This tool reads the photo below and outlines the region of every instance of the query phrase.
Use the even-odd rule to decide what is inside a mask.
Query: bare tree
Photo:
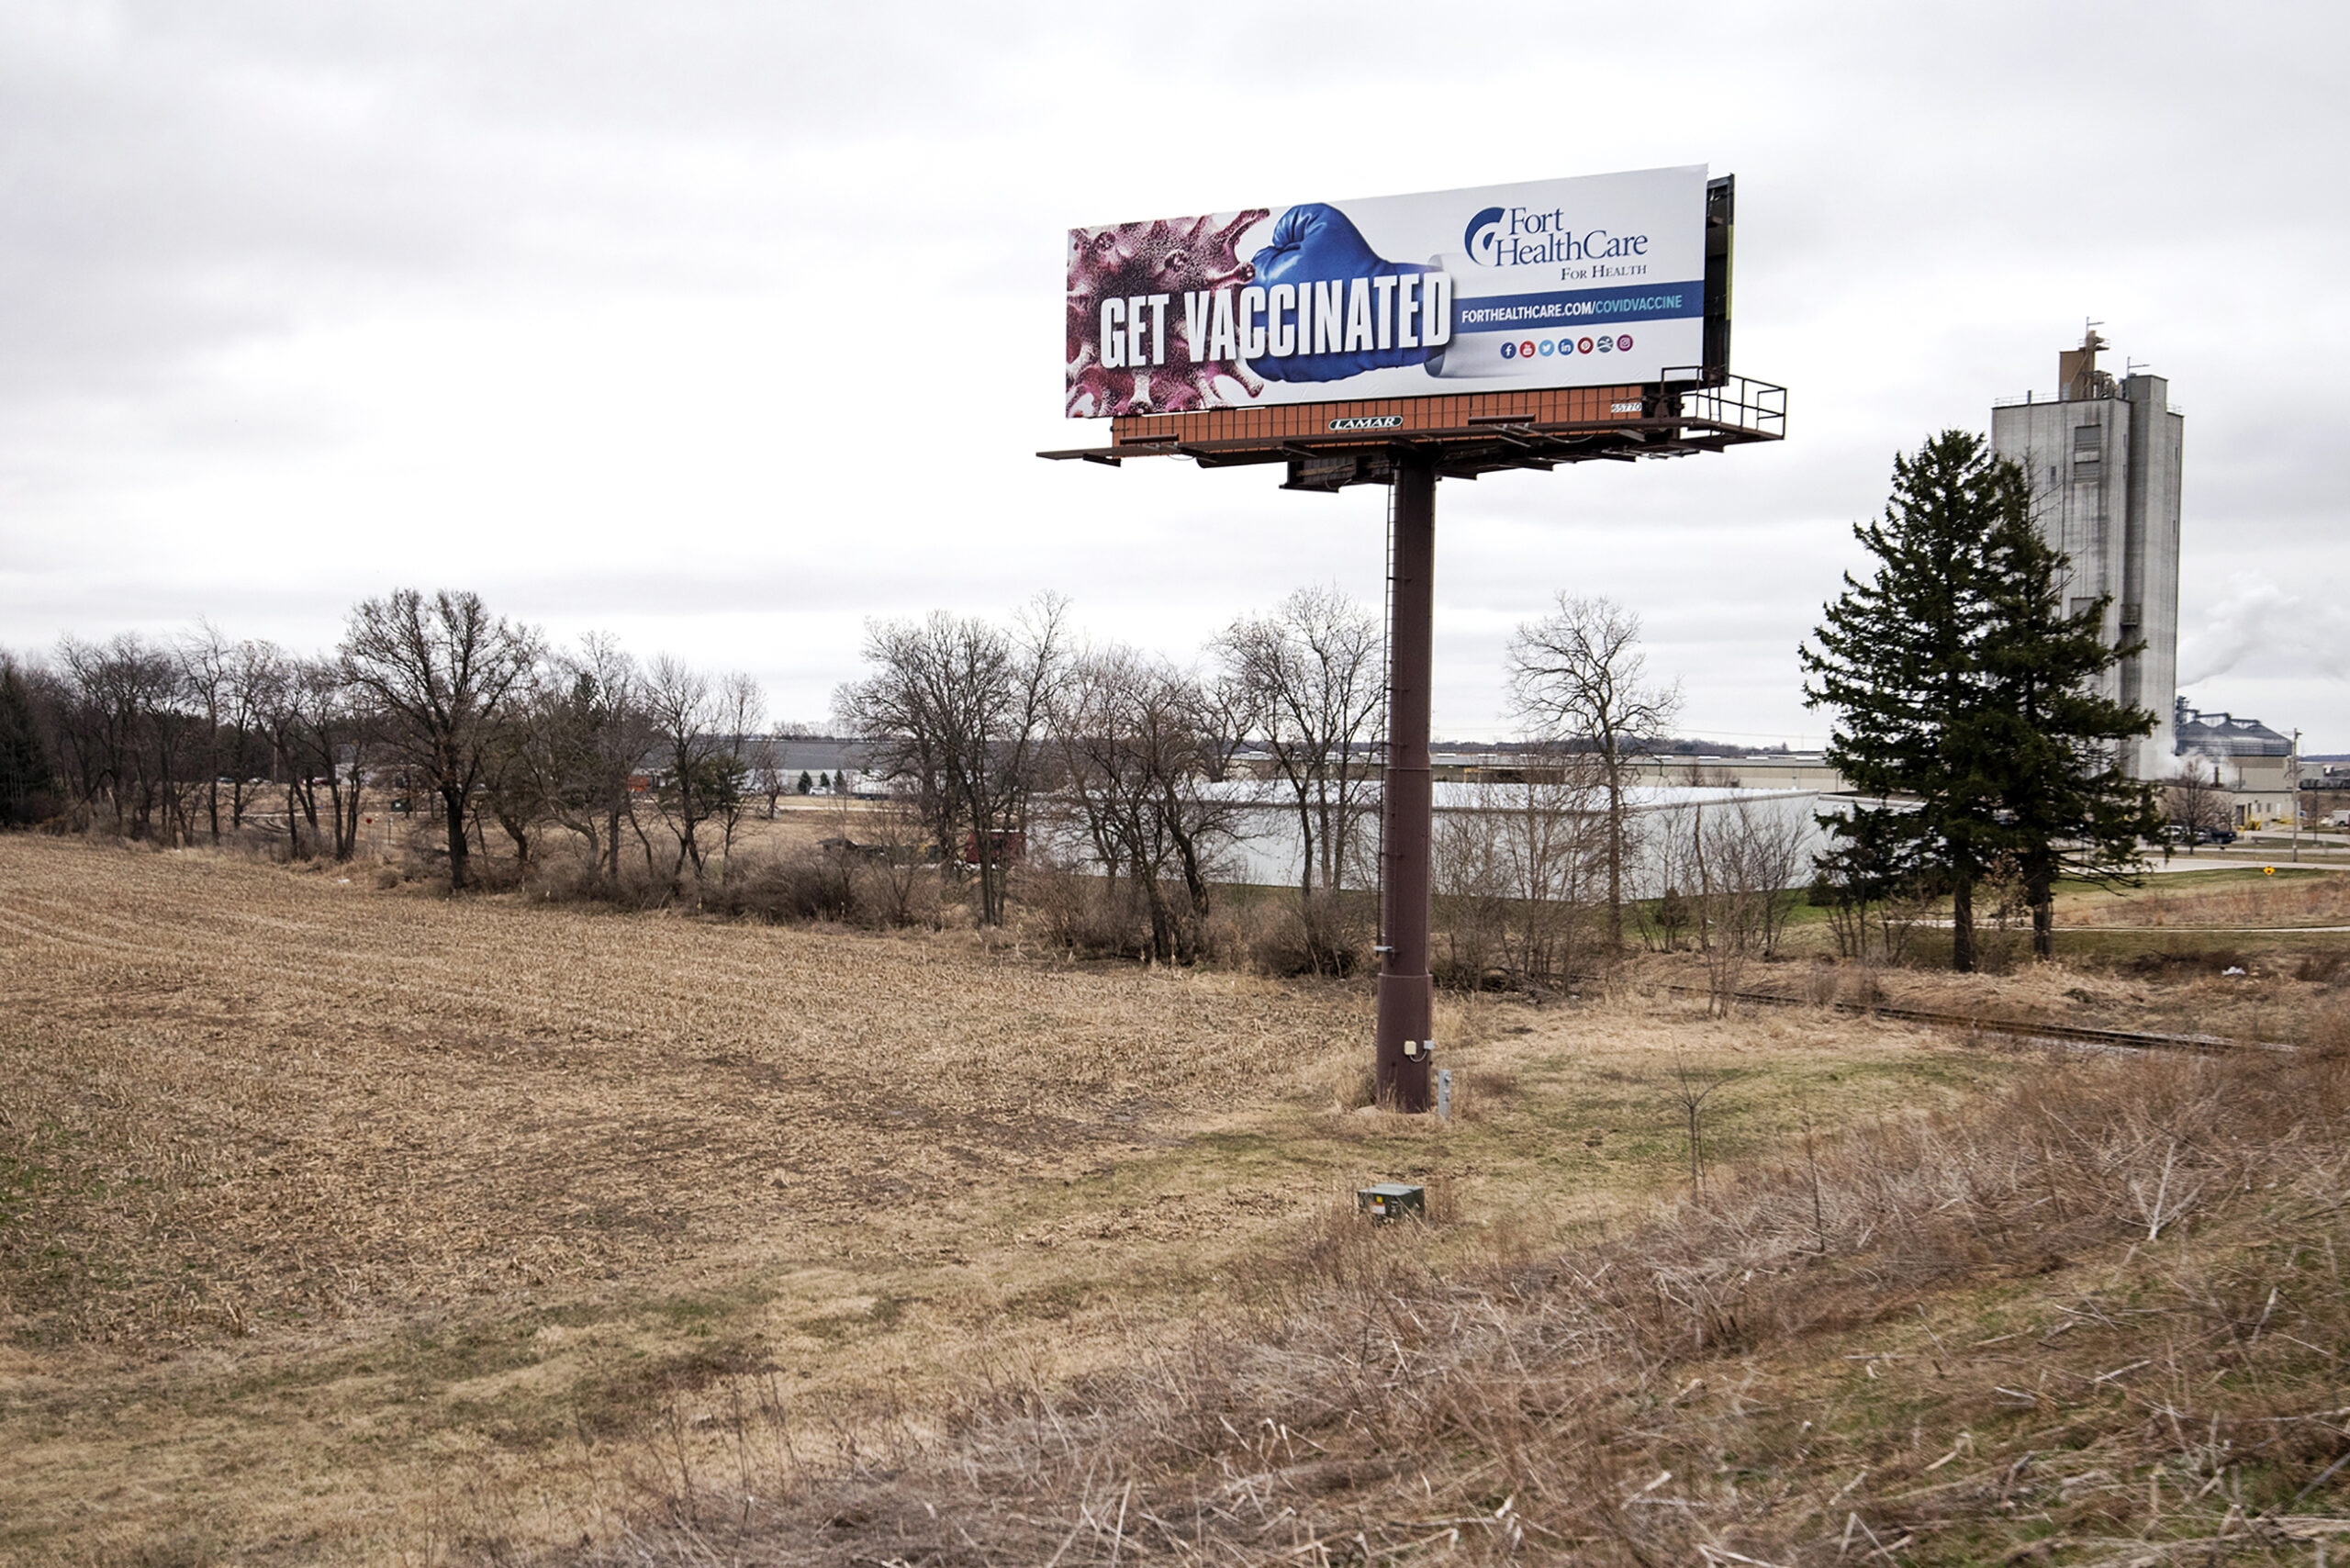
[[[1763,835],[1759,819],[1748,801],[1694,807],[1688,814],[1695,926],[1708,978],[1709,1009],[1717,1017],[1730,1014],[1747,961],[1762,947],[1769,926],[1771,907],[1781,897],[1762,852]]]
[[[482,776],[484,750],[495,725],[541,655],[537,633],[492,615],[476,594],[442,590],[428,599],[415,588],[401,588],[386,599],[365,600],[352,610],[339,654],[343,676],[380,711],[388,740],[420,781],[438,793],[445,814],[452,890],[468,886],[467,815]]]
[[[1221,766],[1220,709],[1197,679],[1160,658],[1115,645],[1076,657],[1058,688],[1053,714],[1063,788],[1080,813],[1099,860],[1114,880],[1119,872],[1148,917],[1151,956],[1158,961],[1191,962],[1197,955],[1201,928],[1210,910],[1210,873],[1215,854],[1236,836],[1239,802],[1205,786]]]
[[[182,635],[175,644],[183,685],[203,720],[204,733],[201,750],[205,764],[204,786],[209,836],[216,844],[221,839],[219,780],[229,755],[223,711],[233,701],[233,644],[207,620],[200,620],[196,630]]]
[[[1438,910],[1452,951],[1452,967],[1472,984],[1496,965],[1519,984],[1561,979],[1582,963],[1596,885],[1604,881],[1604,823],[1595,758],[1587,754],[1538,754],[1526,759],[1522,782],[1483,786],[1478,801],[1437,813],[1433,866]]]
[[[656,657],[646,673],[642,700],[662,767],[655,782],[654,799],[676,842],[676,855],[668,874],[673,884],[689,867],[698,883],[703,875],[704,855],[699,826],[715,812],[719,782],[712,772],[713,726],[718,719],[715,697],[709,677],[667,655]]]
[[[521,719],[525,733],[519,738],[540,796],[540,809],[557,824],[584,842],[597,880],[609,889],[618,885],[624,831],[634,835],[649,874],[654,868],[652,844],[636,814],[637,784],[655,740],[643,701],[643,678],[634,661],[608,633],[590,633],[583,637],[576,651],[554,656],[544,678],[535,682]]]
[[[865,656],[873,672],[834,693],[835,712],[842,726],[865,743],[868,774],[899,784],[912,794],[943,852],[973,865],[979,886],[981,924],[1002,924],[1005,917],[1005,872],[1016,834],[1023,830],[1046,735],[1048,703],[1063,661],[1065,602],[1046,595],[1006,630],[978,618],[937,612],[920,622],[868,622]]]
[[[273,756],[268,744],[266,711],[281,700],[290,664],[282,649],[268,640],[241,639],[229,650],[223,662],[225,678],[221,719],[229,733],[224,754],[230,779],[230,828],[242,829],[247,809],[247,792],[254,779],[271,772]]]
[[[309,792],[301,717],[300,661],[273,647],[269,660],[253,664],[248,671],[254,730],[268,756],[267,775],[284,792],[284,813],[290,859],[299,860],[315,852],[318,837],[316,803]],[[311,847],[306,849],[302,828],[306,820],[312,825]]]
[[[1800,889],[1809,866],[1806,851],[1813,834],[1807,812],[1753,803],[1743,811],[1741,862],[1750,879],[1767,894],[1758,909],[1762,954],[1766,958],[1776,958],[1787,922],[1801,899]]]
[[[1766,802],[1735,799],[1690,808],[1688,835],[1691,852],[1686,860],[1700,946],[1721,964],[1739,968],[1750,953],[1770,958],[1774,952],[1796,896],[1791,890],[1804,864],[1805,826],[1796,814],[1773,810]]]
[[[203,792],[208,835],[217,844],[222,837],[223,785],[227,786],[229,832],[242,827],[246,792],[257,768],[267,767],[267,753],[259,746],[261,725],[259,703],[263,697],[285,695],[284,654],[267,641],[230,640],[208,620],[200,620],[195,629],[179,636],[173,647],[182,683],[194,714],[201,719],[201,734],[193,751],[204,766]]]
[[[178,661],[171,652],[128,633],[99,645],[69,638],[60,642],[58,663],[60,732],[84,801],[95,810],[102,800],[111,811],[116,830],[135,840],[160,836],[168,843],[186,838],[190,828],[188,800],[201,722],[191,710]]]
[[[2164,805],[2166,822],[2191,855],[2207,835],[2232,824],[2232,809],[2229,795],[2220,780],[2218,764],[2202,757],[2184,758],[2179,772],[2165,787]]]
[[[787,791],[781,740],[771,734],[752,737],[745,758],[749,769],[748,789],[765,801],[765,818],[772,822],[777,816],[779,798]]]
[[[55,777],[50,765],[50,750],[37,686],[13,657],[0,651],[0,827],[19,826],[47,819],[54,809]]]
[[[1681,812],[1638,812],[1633,834],[1637,858],[1628,903],[1643,942],[1653,951],[1681,951],[1684,938],[1696,933],[1699,913],[1696,892],[1702,873],[1702,850],[1698,837]],[[1608,835],[1603,810],[1603,868]]]
[[[755,787],[759,746],[764,738],[757,734],[765,716],[765,696],[757,682],[745,673],[736,672],[723,678],[714,697],[718,748],[714,771],[720,787],[713,801],[721,835],[721,881],[722,886],[730,874],[732,851],[741,818]]]
[[[541,824],[554,816],[554,798],[559,790],[554,728],[547,722],[560,679],[559,672],[544,665],[532,671],[508,704],[498,722],[490,728],[484,748],[479,799],[514,846],[518,877],[528,879]]]
[[[666,655],[656,658],[643,683],[642,700],[663,765],[654,799],[677,841],[677,853],[670,873],[673,879],[690,870],[697,884],[704,879],[714,854],[722,887],[727,879],[727,862],[751,786],[750,747],[764,711],[764,699],[757,683],[741,673],[716,681]]]
[[[1640,622],[1638,616],[1605,598],[1575,597],[1561,592],[1553,613],[1517,627],[1507,652],[1514,708],[1536,733],[1557,743],[1585,745],[1600,757],[1607,807],[1606,853],[1610,944],[1618,950],[1623,946],[1624,879],[1628,855],[1626,765],[1638,747],[1663,737],[1680,705],[1679,687],[1650,684],[1639,647]]]
[[[313,834],[319,834],[319,796],[324,791],[328,822],[322,837],[335,861],[348,861],[355,852],[369,746],[375,734],[374,715],[334,661],[301,660],[291,666],[285,688],[291,754],[289,774]]]
[[[1376,619],[1333,586],[1295,589],[1270,616],[1237,621],[1211,646],[1224,666],[1226,699],[1241,728],[1261,738],[1277,775],[1289,790],[1302,834],[1301,899],[1311,902],[1317,879],[1323,891],[1336,893],[1344,885],[1355,837],[1377,799],[1371,768],[1382,710],[1383,644]]]

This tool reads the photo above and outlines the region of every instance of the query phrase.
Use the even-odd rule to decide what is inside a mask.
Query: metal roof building
[[[2292,741],[2256,720],[2236,717],[2225,712],[2207,714],[2191,710],[2184,699],[2177,699],[2174,707],[2174,728],[2177,735],[2176,755],[2222,757],[2284,757],[2292,755]]]

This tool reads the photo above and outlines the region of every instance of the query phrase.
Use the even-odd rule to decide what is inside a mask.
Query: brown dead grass
[[[2350,1004],[2350,935],[2314,939],[2323,945],[2295,952],[2247,952],[2235,937],[2171,930],[2158,934],[2155,945],[2116,954],[2063,956],[2051,963],[2020,962],[2003,973],[1959,975],[1931,965],[1899,967],[1829,962],[1820,955],[1747,967],[1741,986],[1756,994],[1796,1002],[1893,1006],[1999,1025],[2060,1024],[2096,1028],[2290,1043],[2302,1042],[2320,1020]],[[1627,969],[1628,982],[1703,991],[1707,976],[1695,954],[1643,955]]]
[[[2214,874],[2195,872],[2151,877],[2143,888],[2085,895],[2068,902],[2067,916],[2076,924],[2107,924],[2152,928],[2246,928],[2350,924],[2350,876],[2337,869],[2318,869],[2288,865],[2265,872],[2255,866]]]
[[[1378,1230],[1336,1214],[1250,1272],[1247,1305],[1207,1331],[1072,1387],[975,1387],[945,1421],[904,1425],[855,1455],[810,1460],[772,1447],[757,1410],[736,1416],[752,1486],[665,1477],[669,1515],[580,1558],[612,1563],[1088,1562],[2100,1563],[2322,1562],[2324,1541],[2350,1534],[2350,1296],[2342,1271],[2350,1245],[2350,1058],[2255,1053],[2229,1058],[2121,1058],[2048,1068],[1962,1113],[1883,1124],[1830,1138],[1618,1239],[1544,1255],[1509,1248],[1438,1265],[1421,1229]]]
[[[0,1558],[51,1562],[479,1561],[616,1540],[748,1452],[728,1411],[765,1406],[772,1439],[832,1461],[950,1411],[976,1379],[1042,1387],[1109,1372],[1260,1288],[1262,1260],[1370,1179],[1424,1180],[1449,1215],[1438,1251],[1570,1244],[1640,1222],[1682,1178],[1686,1151],[1660,1089],[1673,1058],[1749,1070],[1707,1126],[1713,1153],[1729,1159],[1780,1145],[1801,1126],[1957,1102],[2016,1066],[1914,1029],[1813,1015],[1714,1021],[1624,991],[1546,1009],[1447,999],[1438,1029],[1468,1112],[1449,1127],[1341,1103],[1369,1030],[1364,988],[1058,963],[962,934],[893,938],[552,907],[514,897],[449,902],[367,877],[15,835],[0,841]]]

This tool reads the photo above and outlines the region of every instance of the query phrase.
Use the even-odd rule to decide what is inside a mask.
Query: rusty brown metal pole
[[[1429,969],[1431,790],[1429,749],[1431,709],[1435,468],[1426,460],[1406,457],[1393,478],[1393,551],[1388,650],[1389,679],[1386,762],[1382,788],[1382,936],[1375,1032],[1375,1081],[1381,1103],[1409,1113],[1429,1109],[1433,990]]]

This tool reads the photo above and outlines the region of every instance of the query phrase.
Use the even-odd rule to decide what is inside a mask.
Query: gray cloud
[[[1848,525],[1881,507],[1892,454],[1944,425],[1985,426],[1991,398],[2053,384],[2053,354],[2094,314],[2124,353],[2154,361],[2188,412],[2186,625],[2201,698],[2350,740],[2350,689],[2326,662],[2350,588],[2338,421],[2307,374],[2350,346],[2332,278],[2349,220],[2322,197],[2347,118],[2330,77],[2346,28],[2329,7],[2288,6],[2259,30],[2216,8],[1987,6],[1967,17],[1873,6],[1700,6],[1649,37],[1550,6],[1396,6],[1294,7],[1192,29],[1152,12],[1007,6],[276,4],[25,6],[0,12],[0,643],[215,620],[297,642],[330,637],[344,606],[398,581],[466,582],[559,629],[599,625],[767,678],[779,709],[810,714],[855,666],[858,622],[939,604],[995,610],[1055,586],[1099,629],[1184,653],[1240,610],[1313,579],[1378,597],[1380,498],[1281,495],[1265,475],[1048,467],[1029,453],[1102,438],[1058,419],[1059,232],[1071,222],[1703,160],[1740,175],[1738,361],[1794,388],[1790,442],[1713,459],[1446,486],[1440,521],[1439,728],[1500,728],[1500,645],[1558,588],[1613,593],[1647,615],[1654,665],[1685,678],[1692,724],[1728,736],[1818,733],[1798,698],[1793,649],[1856,556]]]

